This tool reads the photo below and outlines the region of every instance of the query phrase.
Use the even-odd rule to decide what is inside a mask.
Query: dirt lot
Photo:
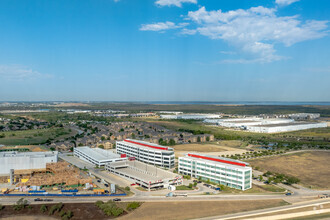
[[[268,171],[287,174],[299,178],[304,186],[312,186],[312,187],[328,189],[330,188],[330,168],[330,152],[304,152],[300,153],[286,155],[270,157],[268,158],[249,160],[248,162],[254,167],[258,166],[263,171]]]
[[[118,219],[124,220],[135,219],[142,219],[146,220],[150,219],[154,220],[155,219],[161,220],[162,219],[183,219],[198,218],[210,216],[221,215],[251,210],[273,207],[282,205],[286,204],[283,200],[279,200],[269,200],[247,201],[194,201],[186,202],[182,201],[172,202],[147,202],[143,204],[140,208],[133,212]]]

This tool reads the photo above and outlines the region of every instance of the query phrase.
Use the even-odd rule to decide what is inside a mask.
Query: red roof
[[[218,162],[225,163],[233,165],[244,166],[245,168],[246,164],[245,163],[235,162],[236,161],[231,161],[220,159],[209,157],[198,155],[192,154],[188,154],[188,156],[197,158],[202,159],[214,161]]]
[[[146,147],[157,149],[162,150],[168,150],[168,149],[167,147],[157,146],[150,145],[134,141],[129,140],[125,140],[123,141],[127,142],[139,145]]]

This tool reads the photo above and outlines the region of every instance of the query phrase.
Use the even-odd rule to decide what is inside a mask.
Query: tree
[[[197,140],[197,142],[201,142],[201,139],[198,135]]]
[[[104,136],[102,136],[101,139],[103,141],[107,138]]]
[[[131,138],[133,139],[137,138],[136,137],[134,133],[132,133]]]
[[[98,145],[98,148],[104,149],[104,145]]]
[[[193,186],[193,184],[191,183],[187,186],[190,188],[194,187]]]
[[[206,141],[210,141],[210,137],[208,135],[206,138]]]
[[[299,183],[301,181],[299,179],[295,177],[290,176],[286,178],[288,179],[286,180],[287,184],[289,184],[290,185]]]
[[[130,191],[130,187],[128,186],[126,186],[125,189],[126,191]]]
[[[169,140],[169,145],[172,146],[176,144],[174,140],[172,139]]]

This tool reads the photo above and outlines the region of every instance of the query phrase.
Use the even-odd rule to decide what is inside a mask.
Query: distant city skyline
[[[315,1],[301,0],[236,0],[230,1],[208,0],[146,0],[142,1],[120,0],[74,0],[70,1],[60,0],[51,1],[29,0],[0,1],[0,101],[191,101],[249,101],[330,102],[330,45],[329,36],[330,2],[319,0]]]

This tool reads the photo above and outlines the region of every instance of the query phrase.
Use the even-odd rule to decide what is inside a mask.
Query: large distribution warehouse
[[[46,169],[46,164],[48,163],[57,162],[58,158],[58,153],[57,151],[49,152],[19,152],[14,151],[10,152],[0,152],[0,175],[7,175],[9,174],[11,169],[18,170],[25,170],[42,169]]]
[[[188,153],[183,157],[179,157],[178,165],[179,165],[178,169],[179,173],[197,178],[201,177],[202,179],[207,180],[233,188],[244,190],[248,189],[252,187],[252,168],[248,166],[250,164],[240,161],[231,159],[200,154],[194,153]]]
[[[126,155],[119,155],[114,153],[109,150],[105,150],[100,148],[92,148],[85,146],[84,147],[80,147],[74,148],[74,156],[75,156],[83,160],[98,166],[104,166],[106,163],[120,161],[126,160]]]
[[[143,162],[157,166],[168,168],[174,168],[174,163],[175,157],[173,148],[163,146],[142,141],[136,140],[127,139],[123,141],[116,141],[116,152],[119,154],[125,154],[130,157],[134,157],[139,161]]]
[[[223,119],[207,119],[203,121],[206,123],[210,123],[225,127],[240,129],[253,132],[264,133],[268,133],[285,132],[301,130],[314,128],[318,128],[327,127],[327,123],[308,122],[294,121],[294,119],[286,119],[280,118],[266,119],[255,117],[248,117],[250,118],[245,118]]]

